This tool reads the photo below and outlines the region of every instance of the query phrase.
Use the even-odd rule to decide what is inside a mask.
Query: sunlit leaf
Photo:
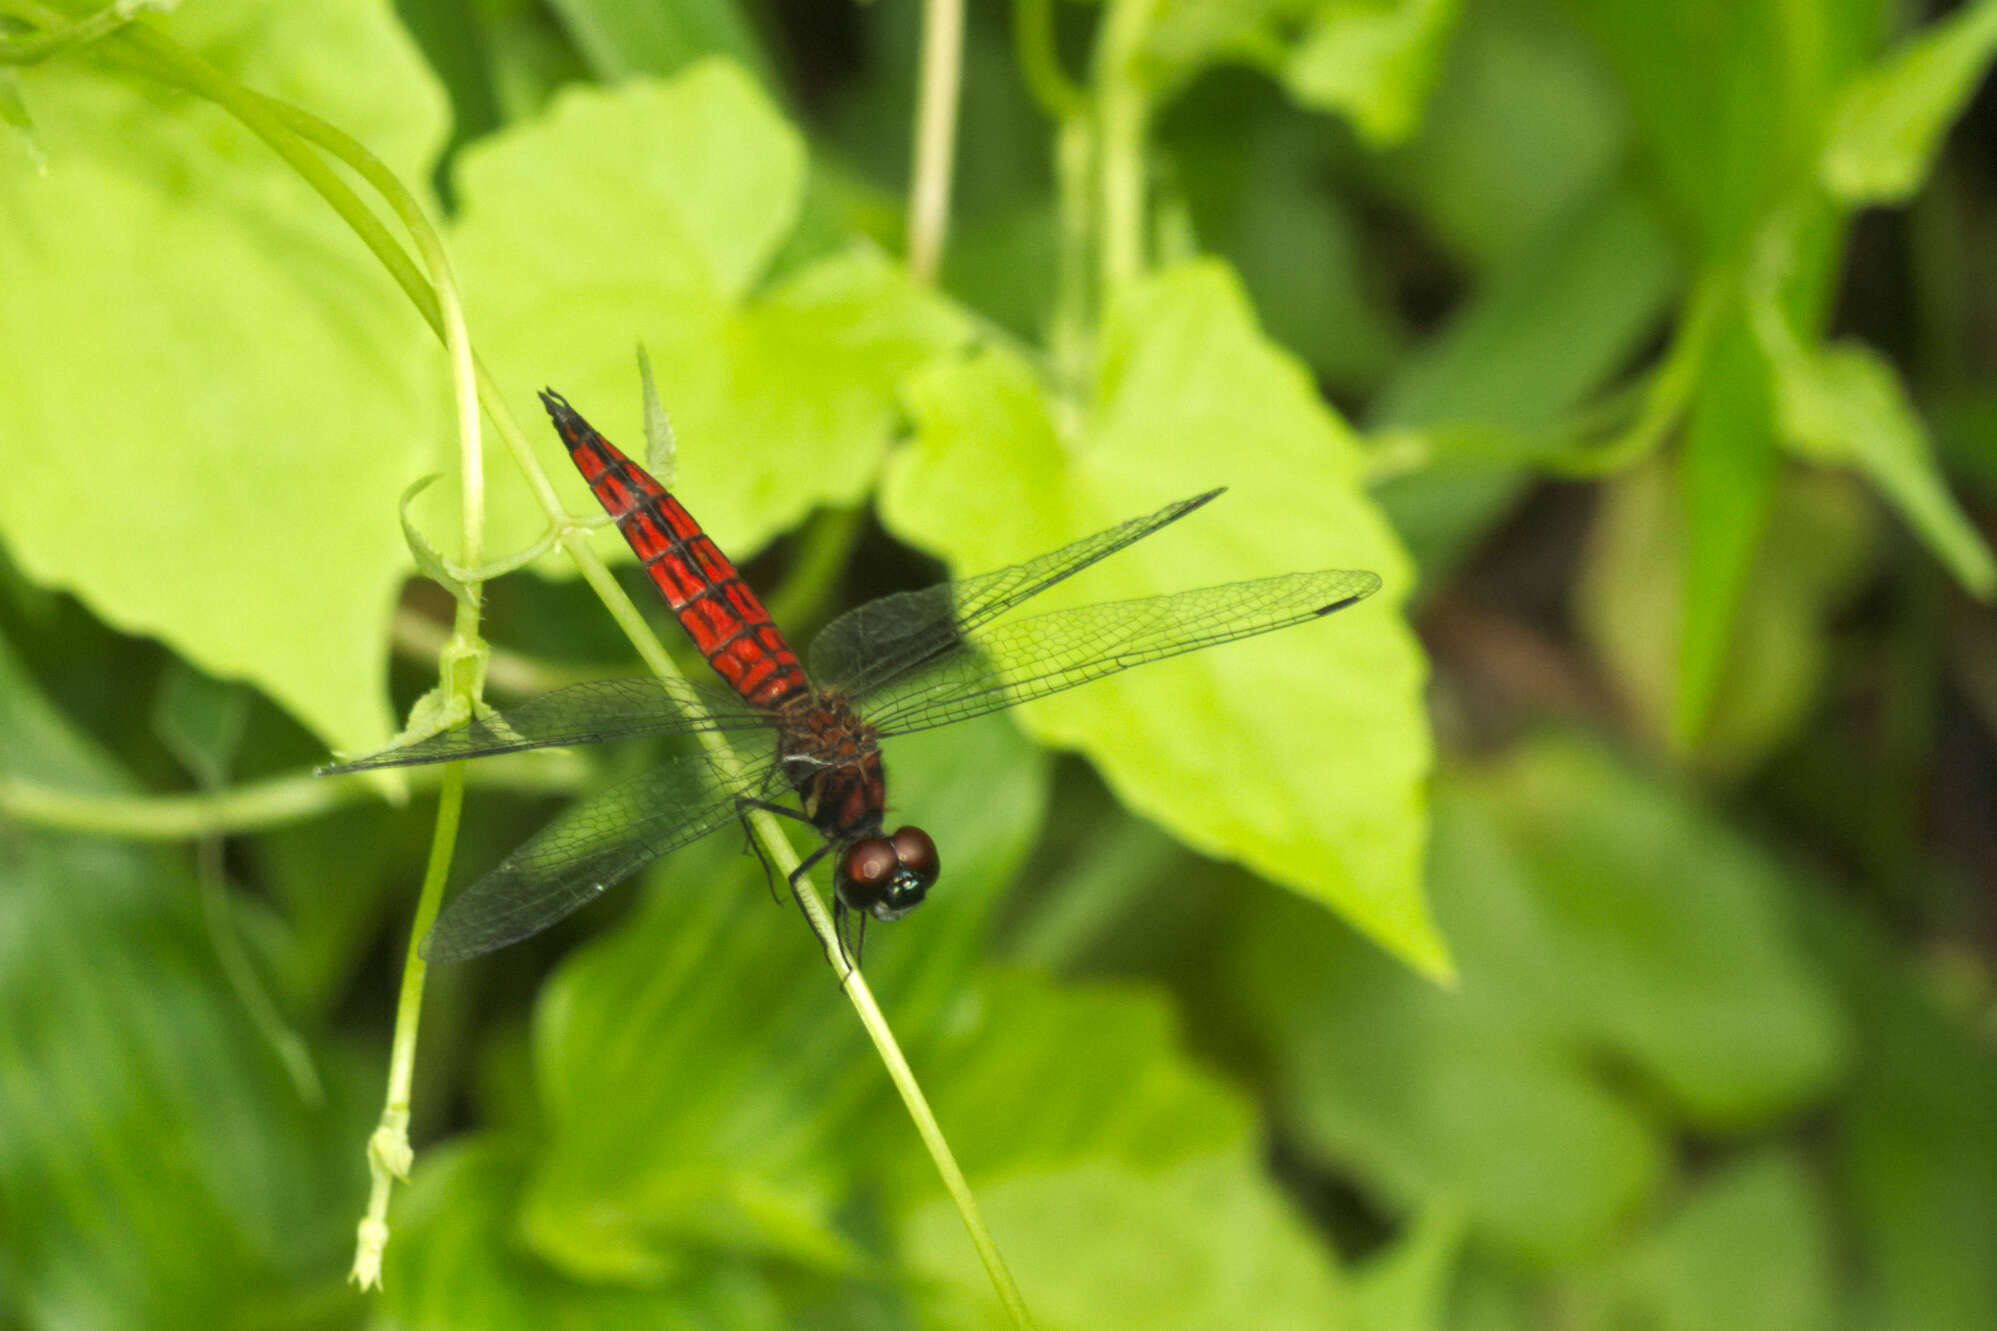
[[[1997,564],[1986,542],[1949,493],[1936,462],[1926,425],[1909,401],[1897,374],[1875,351],[1858,343],[1843,343],[1815,351],[1779,356],[1774,361],[1776,391],[1786,443],[1811,460],[1854,467],[1875,483],[1968,591],[1986,598],[1997,592]]]
[[[158,636],[210,675],[253,683],[333,745],[362,749],[388,734],[384,668],[389,604],[409,564],[395,528],[394,495],[439,446],[443,359],[400,291],[323,203],[249,132],[188,95],[136,91],[134,76],[60,58],[21,72],[50,162],[46,179],[21,160],[0,160],[8,206],[0,218],[0,361],[12,370],[0,402],[0,436],[8,441],[8,483],[0,488],[0,537],[30,579],[77,593],[99,617],[127,632]],[[384,2],[349,0],[299,7],[194,6],[172,18],[172,32],[225,72],[323,115],[364,141],[408,182],[421,183],[445,128],[438,90]]]
[[[481,348],[532,435],[543,464],[577,512],[595,509],[533,397],[543,385],[558,388],[597,428],[636,456],[644,439],[640,390],[629,359],[634,338],[647,346],[677,440],[679,478],[691,506],[722,545],[742,558],[818,504],[855,501],[874,476],[897,419],[896,386],[909,371],[969,336],[963,317],[871,248],[847,247],[764,286],[768,265],[797,218],[806,173],[803,142],[746,74],[724,61],[706,61],[668,83],[634,79],[615,90],[567,90],[543,116],[478,144],[462,159],[456,252]],[[520,486],[507,479],[494,483],[492,548],[528,545],[547,525]]]
[[[1406,557],[1362,487],[1356,442],[1291,359],[1262,339],[1230,275],[1206,264],[1162,274],[1128,293],[1106,325],[1096,399],[1082,408],[1049,399],[1024,363],[1000,351],[922,374],[909,394],[918,429],[915,447],[897,456],[882,494],[885,519],[908,540],[943,554],[960,575],[996,568],[1219,483],[1233,489],[1208,509],[1049,594],[1049,602],[1120,598],[1320,566],[1372,568],[1386,579],[1386,593],[1327,621],[1119,676],[1019,710],[1042,739],[1085,752],[1125,802],[1203,852],[1233,859],[1335,908],[1410,962],[1437,974],[1447,967],[1418,890],[1429,741],[1421,705],[1422,657],[1395,608],[1410,582]]]
[[[1292,96],[1304,104],[1345,113],[1363,137],[1376,145],[1397,144],[1417,128],[1424,101],[1436,78],[1458,13],[1457,0],[1350,0],[1321,7],[1283,67],[1283,81]]]
[[[1912,37],[1896,50],[1852,79],[1840,93],[1819,167],[1826,184],[1838,197],[1855,204],[1905,202],[1924,184],[1945,134],[1974,94],[1997,48],[1997,4],[1985,2],[1963,5]]]

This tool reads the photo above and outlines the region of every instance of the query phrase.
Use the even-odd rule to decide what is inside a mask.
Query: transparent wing
[[[746,764],[739,787],[725,780],[708,754],[683,755],[573,805],[448,904],[419,950],[434,963],[468,959],[516,942],[553,925],[658,857],[707,835],[736,820],[736,790],[759,790],[776,762],[773,755]]]
[[[743,702],[729,690],[684,680],[663,681],[654,677],[593,681],[557,689],[519,705],[414,742],[320,769],[319,775],[334,775],[375,768],[424,764],[546,747],[597,743],[615,739],[662,736],[703,731],[737,731],[772,727],[775,717]]]
[[[962,639],[916,671],[887,683],[865,700],[864,716],[884,737],[944,725],[1055,693],[1146,663],[1268,632],[1328,615],[1372,594],[1381,585],[1377,575],[1368,571],[1328,570],[1290,574],[1131,600],[1100,603],[1007,622]]]
[[[997,571],[917,591],[894,594],[865,604],[833,621],[813,641],[810,654],[811,676],[822,686],[850,697],[862,697],[889,681],[951,651],[972,631],[1049,587],[1192,512],[1224,492],[1216,488],[1110,528],[1033,559]]]

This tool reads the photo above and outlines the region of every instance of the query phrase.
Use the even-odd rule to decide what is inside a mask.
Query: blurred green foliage
[[[868,595],[1002,564],[1215,483],[1224,501],[1087,576],[1090,600],[1334,564],[1379,570],[1387,592],[1337,619],[897,744],[894,812],[937,833],[948,873],[929,907],[868,941],[868,972],[1043,1327],[1860,1329],[1997,1327],[1997,617],[1992,126],[1997,4],[1422,0],[1024,0],[968,12],[950,239],[933,285],[901,262],[923,7],[702,0],[351,0],[301,7],[214,0],[137,20],[213,67],[174,86],[114,10],[0,2],[0,1323],[28,1327],[987,1327],[1007,1324],[929,1162],[810,938],[727,835],[670,858],[606,906],[503,956],[432,975],[416,1075],[416,1172],[394,1198],[382,1292],[344,1285],[431,806],[308,778],[326,751],[375,748],[427,682],[451,600],[413,575],[396,502],[426,472],[454,473],[448,365],[390,277],[296,169],[211,100],[230,80],[328,119],[374,152],[439,218],[478,350],[573,512],[591,506],[531,402],[553,383],[632,452],[643,433],[631,347],[646,345],[678,438],[678,487],[800,631]],[[587,590],[555,557],[483,587],[495,697],[634,668]],[[586,780],[583,765],[476,764],[455,881],[488,866]],[[546,520],[493,447],[487,555],[529,547]],[[451,487],[431,485],[407,519],[450,557]],[[612,751],[589,782],[649,760]]]

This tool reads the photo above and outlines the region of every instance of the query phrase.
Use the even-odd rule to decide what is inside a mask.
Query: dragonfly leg
[[[863,911],[850,910],[841,899],[834,897],[834,931],[842,955],[853,969],[858,971],[868,915]],[[857,929],[852,925],[851,921],[857,921]]]
[[[833,929],[838,955],[834,956],[831,949],[827,948],[828,958],[836,966],[843,961],[847,968],[858,969],[858,950],[847,948],[845,919],[848,913],[844,901],[835,893],[833,899]],[[836,842],[827,841],[805,857],[787,877],[793,898],[797,903],[801,913],[805,913],[800,884],[806,873],[835,848]]]
[[[844,911],[842,901],[840,911],[835,913],[843,916],[838,930],[842,949],[848,953],[853,967],[859,969],[868,919],[866,911]],[[852,930],[849,945],[845,923],[850,920],[857,920],[857,929]]]
[[[766,885],[774,903],[781,906],[781,898],[776,894],[774,868],[748,825],[746,814],[751,811],[762,811],[810,824],[810,820],[799,811],[783,805],[746,795],[737,795],[736,807],[745,838],[745,853],[752,853],[765,873]]]

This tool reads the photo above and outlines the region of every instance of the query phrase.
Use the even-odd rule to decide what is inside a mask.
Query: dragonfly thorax
[[[778,757],[785,780],[796,791],[806,816],[832,841],[845,841],[869,834],[878,835],[885,806],[885,781],[875,728],[860,719],[849,700],[837,694],[806,695],[782,709],[778,731]]]

